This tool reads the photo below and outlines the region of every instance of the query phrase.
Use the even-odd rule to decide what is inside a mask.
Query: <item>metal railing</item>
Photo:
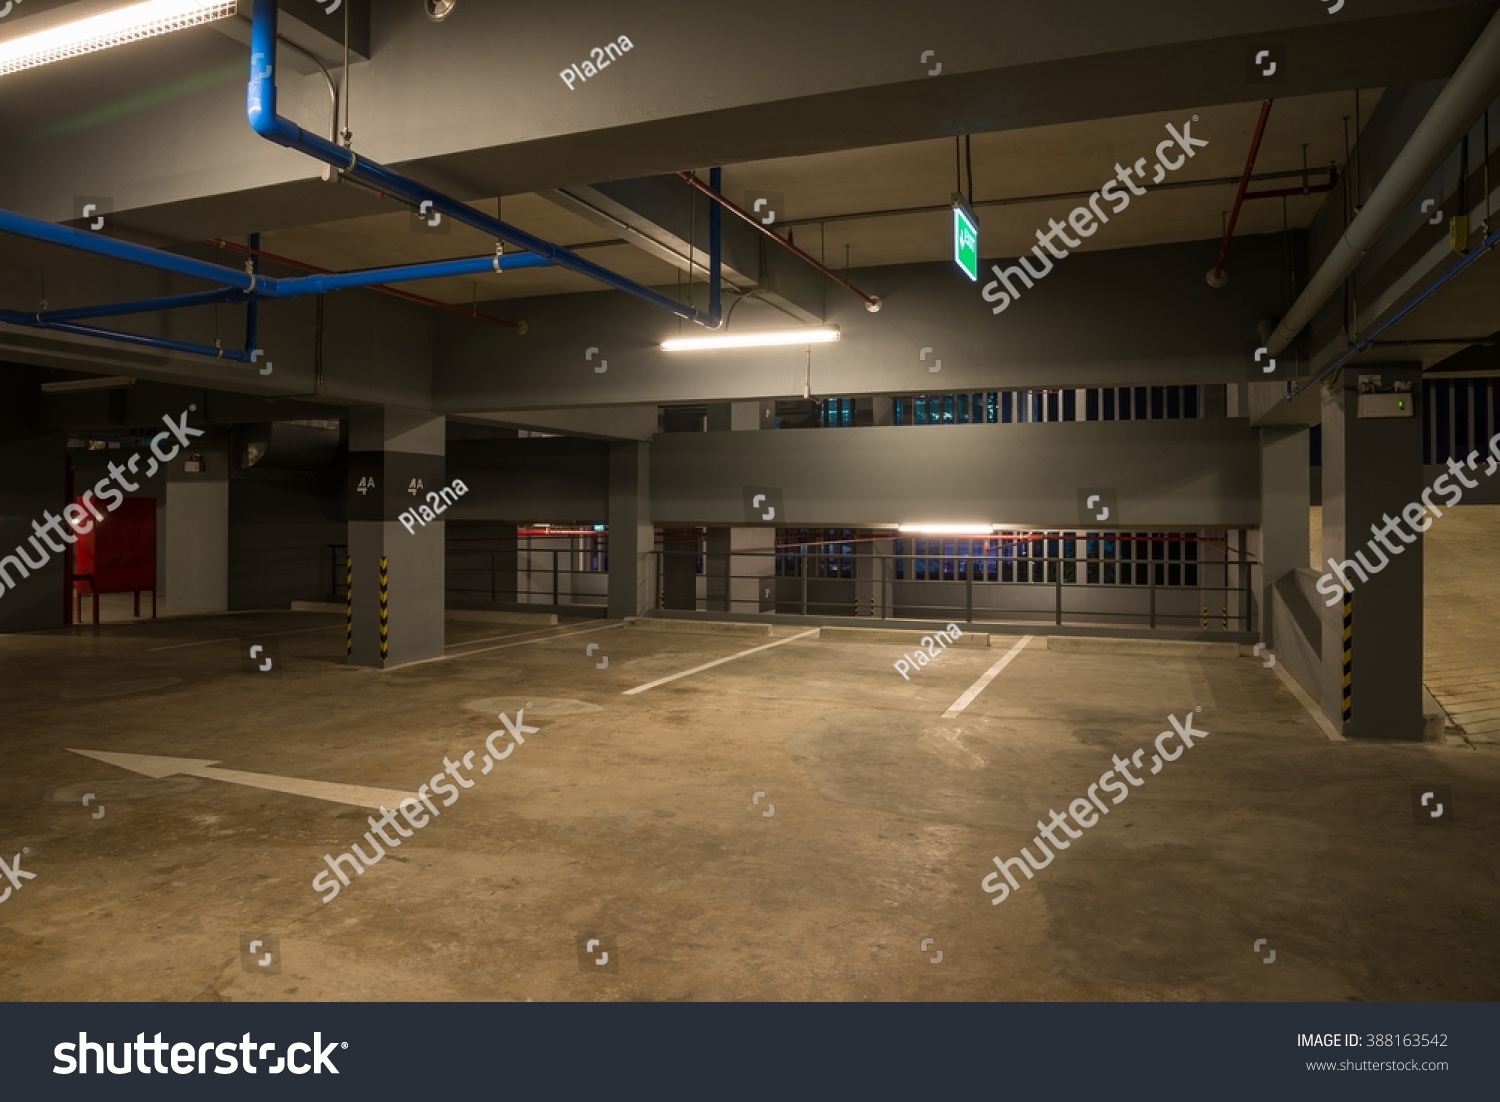
[[[1038,567],[1044,580],[991,579],[988,563],[973,555],[924,554],[928,577],[913,578],[909,565],[915,556],[868,551],[856,556],[854,577],[820,576],[819,560],[827,561],[827,553],[789,549],[709,553],[659,548],[653,551],[656,607],[667,610],[796,615],[806,617],[846,616],[880,620],[949,620],[964,623],[1020,621],[1094,626],[1116,624],[1212,631],[1252,632],[1253,575],[1260,565],[1239,550],[1237,557],[1191,562],[1132,562],[1071,556],[1032,556],[1020,561]],[[1106,577],[1108,567],[1114,581],[1089,580]]]
[[[476,539],[450,541],[446,551],[447,593],[478,595],[492,604],[536,605],[554,608],[604,608],[607,604],[607,555],[601,550],[588,550],[577,547],[533,547],[522,541]],[[583,579],[597,579],[597,592],[590,592]],[[462,546],[466,543],[496,543],[500,546]]]

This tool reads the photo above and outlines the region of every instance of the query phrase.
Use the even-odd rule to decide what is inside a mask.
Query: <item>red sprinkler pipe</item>
[[[1216,288],[1224,286],[1227,281],[1223,271],[1228,252],[1263,136],[1273,101],[1268,99],[1262,103],[1260,113],[1234,204],[1229,217],[1217,264],[1207,277],[1209,285]]]
[[[698,190],[772,240],[789,251],[833,281],[853,293],[864,302],[867,310],[873,313],[879,311],[881,304],[879,297],[866,294],[785,238],[766,227],[758,218],[735,204],[690,171],[681,171],[677,174]]]
[[[526,323],[514,321],[479,312],[475,309],[460,307],[384,285],[376,285],[370,289],[419,304],[440,309],[492,324],[508,327],[524,334],[526,330]],[[208,243],[223,249],[279,263],[299,270],[325,275],[338,274],[331,270],[262,250],[252,248],[222,239],[213,238]]]

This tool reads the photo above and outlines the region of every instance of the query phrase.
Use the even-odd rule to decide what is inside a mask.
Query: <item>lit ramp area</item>
[[[1478,505],[1452,510],[1426,534],[1423,683],[1471,743],[1500,746],[1500,641],[1495,628],[1500,619],[1500,580],[1495,569],[1500,560],[1500,506]]]

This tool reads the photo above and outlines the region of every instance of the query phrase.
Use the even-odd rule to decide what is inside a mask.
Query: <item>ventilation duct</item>
[[[245,425],[239,431],[240,472],[318,473],[329,467],[337,457],[341,442],[340,421],[336,420],[299,420]]]

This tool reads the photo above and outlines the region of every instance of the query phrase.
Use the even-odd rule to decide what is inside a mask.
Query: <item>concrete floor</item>
[[[453,621],[448,659],[386,673],[342,667],[342,622],[326,614],[279,612],[0,638],[0,857],[25,849],[25,886],[0,906],[0,998],[15,1000],[1265,1000],[1494,999],[1500,996],[1499,900],[1500,753],[1465,746],[1332,743],[1258,659],[1050,651],[1036,639],[955,719],[941,716],[1010,646],[951,648],[905,682],[891,665],[909,647],[798,639],[630,696],[623,691],[775,640],[581,624],[542,629]],[[66,751],[68,747],[220,761],[223,769],[411,791],[521,709],[539,734],[325,906],[311,884],[324,858],[364,839],[365,809],[192,776],[151,778]],[[1209,737],[1143,786],[999,907],[979,888],[993,855],[1014,856],[1049,810],[1083,795],[1097,776],[1194,706]],[[1410,786],[1448,784],[1453,819],[1418,826]],[[241,957],[246,940],[270,934],[278,955],[265,973]],[[275,657],[274,675],[256,674],[240,657],[256,632],[261,641]],[[579,941],[597,936],[614,951],[607,969],[580,958]]]
[[[1500,580],[1495,569],[1500,548],[1500,506],[1467,506],[1447,512],[1427,533],[1429,542],[1424,560],[1424,683],[1469,740],[1500,749],[1500,633],[1496,632],[1496,616],[1500,609]]]

